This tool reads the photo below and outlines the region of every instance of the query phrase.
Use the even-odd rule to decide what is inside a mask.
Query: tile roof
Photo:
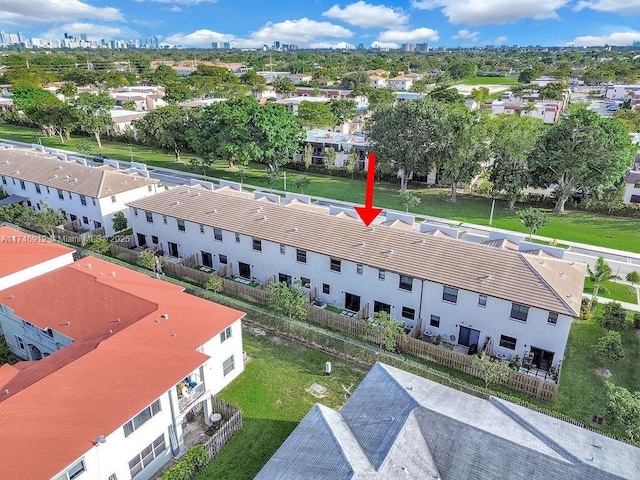
[[[144,186],[159,183],[156,180],[122,171],[112,171],[85,166],[75,162],[65,162],[52,155],[35,150],[17,149],[0,149],[0,175],[11,177],[95,198],[102,198],[128,191]]]
[[[316,405],[257,475],[255,480],[319,480],[329,478],[352,480],[439,478],[443,479],[504,478],[515,480],[632,479],[640,478],[640,449],[577,426],[494,397],[486,400],[461,392],[393,367],[377,363],[339,412]]]
[[[440,238],[383,226],[366,227],[358,221],[293,209],[280,205],[259,204],[252,200],[227,196],[220,190],[214,192],[202,189],[196,192],[192,187],[178,187],[169,191],[132,202],[128,205],[144,210],[271,241],[399,273],[453,287],[572,316],[578,316],[586,270],[585,265],[560,261],[533,259],[519,252],[503,251],[494,248],[451,239]],[[256,207],[262,207],[258,215]]]
[[[74,296],[102,299],[103,287],[127,292],[129,301],[134,297],[149,305],[157,306],[151,311],[138,310],[139,318],[118,331],[105,332],[70,345],[37,362],[22,362],[17,372],[0,369],[0,415],[2,422],[0,432],[3,459],[2,478],[50,478],[91,449],[98,435],[109,435],[208,359],[196,349],[243,316],[241,312],[184,293],[180,287],[92,257],[87,257],[62,270],[71,270],[85,277],[95,277],[78,290],[66,289],[71,295],[58,294],[71,301]],[[127,314],[129,303],[120,304],[122,318]],[[93,316],[85,315],[85,323],[93,322]],[[36,322],[36,318],[26,318],[31,322]],[[9,396],[3,393],[9,388]]]
[[[51,242],[39,236],[29,234],[12,228],[8,226],[0,226],[0,278],[26,269],[33,266],[73,252],[74,250],[65,246]]]

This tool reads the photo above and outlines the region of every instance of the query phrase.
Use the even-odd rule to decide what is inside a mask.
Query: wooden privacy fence
[[[207,273],[191,267],[178,263],[167,262],[167,263],[162,264],[162,271],[167,275],[184,279],[185,280],[201,284],[205,284],[210,278],[216,277],[215,272]]]
[[[112,256],[128,263],[137,264],[138,262],[139,253],[135,251],[120,245],[116,244],[111,244],[111,250]]]
[[[90,241],[93,236],[99,236],[97,235],[105,236],[105,230],[103,226],[96,229],[82,232],[72,229],[75,227],[71,224],[61,226],[55,227],[55,236],[57,240],[82,246],[83,247]]]
[[[266,291],[259,287],[248,286],[227,278],[223,278],[223,287],[226,294],[252,302],[264,304],[266,301]]]
[[[222,423],[220,427],[204,445],[210,459],[213,459],[221,450],[223,446],[227,444],[232,437],[242,426],[242,413],[238,408],[215,397],[211,397],[213,411],[222,415]]]

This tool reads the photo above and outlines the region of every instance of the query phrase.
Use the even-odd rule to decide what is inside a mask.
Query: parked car
[[[100,163],[104,163],[105,160],[109,158],[108,157],[104,155],[98,155],[92,159],[93,162]]]

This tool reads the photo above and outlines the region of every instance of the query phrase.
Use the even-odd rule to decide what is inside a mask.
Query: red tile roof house
[[[44,358],[0,367],[0,444],[2,448],[2,478],[52,479],[92,478],[149,479],[172,458],[183,451],[185,440],[182,424],[191,410],[203,406],[206,420],[212,413],[209,398],[233,380],[243,369],[241,322],[244,313],[186,294],[180,287],[92,257],[87,257],[79,261],[0,292],[0,319],[12,350],[25,359]]]

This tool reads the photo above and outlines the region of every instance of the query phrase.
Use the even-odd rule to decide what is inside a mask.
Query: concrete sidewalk
[[[640,305],[636,304],[626,303],[628,302],[622,302],[604,297],[597,296],[597,301],[600,303],[609,303],[616,302],[620,304],[624,309],[635,312],[640,312]],[[588,294],[583,294],[583,298],[590,299],[592,295]]]

